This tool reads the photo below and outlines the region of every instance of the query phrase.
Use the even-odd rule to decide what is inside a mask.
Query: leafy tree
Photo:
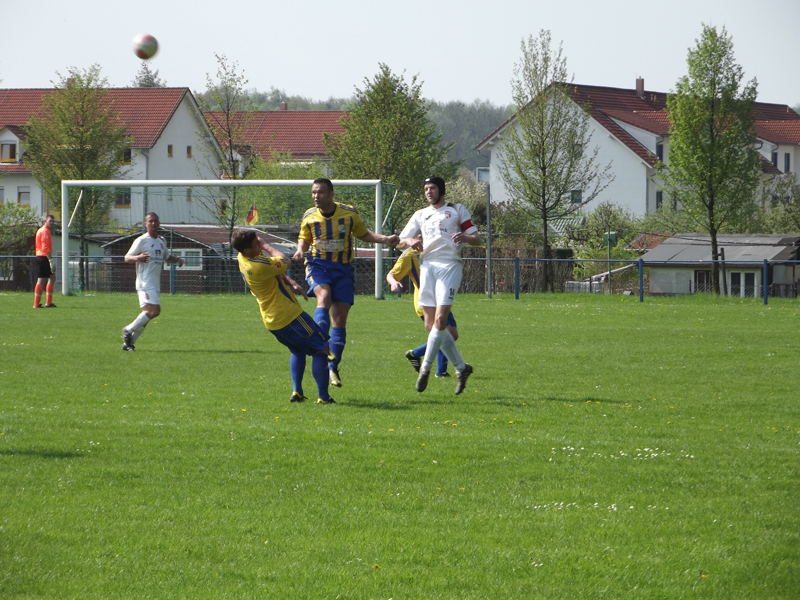
[[[300,222],[309,202],[309,188],[294,187],[278,188],[269,187],[267,188],[243,188],[241,192],[248,210],[255,203],[258,210],[259,222],[282,224]],[[275,153],[268,162],[259,156],[254,158],[245,178],[257,180],[312,180],[325,175],[319,165],[312,162],[301,162],[293,160],[290,153]]]
[[[397,185],[400,189],[393,210],[393,223],[404,224],[414,210],[422,205],[422,191],[424,179],[431,174],[437,174],[448,181],[456,173],[457,165],[446,158],[453,145],[443,145],[441,133],[435,135],[435,128],[427,119],[428,105],[422,97],[421,85],[415,76],[407,83],[401,75],[394,75],[386,64],[380,64],[380,71],[372,80],[364,79],[364,89],[356,89],[356,103],[349,114],[340,121],[345,130],[342,134],[322,134],[328,154],[333,160],[333,173],[339,179],[377,179]]]
[[[545,259],[552,257],[547,225],[550,221],[576,214],[582,207],[596,198],[614,179],[610,164],[602,168],[598,162],[598,148],[588,149],[591,138],[589,112],[583,107],[579,107],[570,97],[566,59],[562,55],[561,45],[556,52],[551,47],[550,31],[541,30],[537,39],[532,36],[521,42],[522,58],[515,66],[512,84],[512,96],[517,109],[515,122],[503,132],[504,147],[499,169],[506,189],[515,204],[530,213],[540,224]],[[554,289],[546,267],[543,274],[543,289]]]
[[[83,72],[71,66],[66,77],[62,75],[53,92],[45,96],[40,112],[32,116],[26,126],[24,163],[30,167],[34,177],[45,193],[50,205],[58,209],[61,204],[61,180],[101,180],[122,179],[126,173],[120,162],[129,144],[125,124],[120,121],[107,90],[108,82],[101,74],[99,65],[93,65]],[[79,285],[83,289],[86,276],[84,258],[88,253],[87,234],[102,227],[107,221],[110,207],[114,200],[114,192],[85,189],[73,223],[73,229],[80,238],[80,262]],[[77,200],[77,195],[69,199],[71,214]]]
[[[774,233],[797,233],[800,229],[800,186],[794,173],[786,173],[773,178],[762,187],[761,196],[762,217],[760,231]]]
[[[688,73],[676,83],[676,93],[668,95],[667,106],[670,116],[669,165],[660,165],[659,172],[665,188],[679,199],[682,211],[695,227],[710,234],[713,260],[719,259],[717,236],[725,227],[735,231],[755,208],[754,196],[760,173],[760,156],[755,147],[754,107],[757,84],[755,79],[743,85],[743,70],[734,60],[732,41],[724,28],[720,34],[715,28],[704,25],[702,34],[694,49],[690,49],[687,57]],[[720,290],[718,265],[715,261],[712,265],[712,290],[718,294]]]
[[[475,145],[513,113],[513,106],[498,106],[488,101],[475,100],[471,103],[453,101],[445,103],[431,102],[428,118],[435,128],[441,130],[443,142],[448,145],[454,144],[448,155],[449,159],[472,171],[477,167],[489,166],[489,157],[478,153],[475,149]]]
[[[0,254],[26,254],[31,248],[29,241],[34,235],[36,230],[39,226],[41,220],[36,211],[28,206],[18,204],[14,202],[7,202],[0,205]]]
[[[208,125],[217,143],[205,143],[206,133],[202,131],[197,132],[207,168],[213,173],[217,173],[219,179],[240,179],[242,171],[240,161],[247,161],[258,153],[248,144],[247,133],[254,115],[245,87],[248,82],[243,73],[239,71],[237,62],[229,62],[225,56],[215,54],[218,64],[216,82],[207,73],[207,100],[200,96],[198,103],[205,114]],[[250,207],[240,198],[241,188],[225,187],[221,189],[222,197],[199,199],[210,213],[216,215],[219,223],[228,229],[229,243],[237,223],[242,222]]]
[[[158,69],[154,72],[150,70],[148,62],[143,60],[139,70],[132,82],[131,87],[138,88],[163,88],[167,86],[166,82],[160,79]]]

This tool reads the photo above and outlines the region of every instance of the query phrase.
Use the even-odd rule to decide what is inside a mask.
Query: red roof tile
[[[795,120],[775,121],[761,120],[756,122],[756,130],[759,138],[778,144],[800,144],[800,118]]]
[[[245,120],[245,135],[246,143],[266,160],[272,159],[272,152],[291,153],[293,158],[325,158],[327,154],[323,141],[323,133],[334,134],[344,133],[344,129],[340,123],[341,118],[348,114],[346,111],[257,111],[250,114],[249,120],[244,117],[245,113],[238,113],[237,118]],[[220,123],[224,113],[217,112],[203,113],[214,130],[214,123]]]
[[[127,126],[126,132],[133,138],[132,147],[151,148],[157,141],[185,96],[190,93],[188,88],[109,88],[108,97],[113,103],[121,119]],[[40,112],[44,97],[54,92],[54,89],[0,89],[0,123],[20,127],[25,125],[31,116]]]

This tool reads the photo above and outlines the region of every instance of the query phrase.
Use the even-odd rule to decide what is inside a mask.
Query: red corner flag
[[[257,224],[258,220],[258,215],[257,210],[256,203],[254,202],[246,218],[246,223],[249,225],[253,225]]]

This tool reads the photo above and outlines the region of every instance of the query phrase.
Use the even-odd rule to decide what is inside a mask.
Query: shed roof
[[[718,246],[724,249],[726,264],[753,264],[764,261],[773,262],[787,260],[797,260],[800,247],[800,235],[770,234],[725,234],[717,236]],[[712,261],[711,239],[708,233],[682,233],[673,235],[643,255],[642,259],[651,266],[696,266],[697,261]],[[657,265],[651,263],[669,263]]]

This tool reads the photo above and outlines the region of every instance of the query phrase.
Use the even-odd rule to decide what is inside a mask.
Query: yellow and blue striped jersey
[[[398,281],[408,275],[414,287],[414,292],[413,299],[415,311],[419,317],[423,316],[424,312],[418,303],[420,270],[419,253],[411,247],[403,252],[394,265],[391,272]]]
[[[351,206],[338,203],[332,217],[326,218],[316,206],[310,209],[304,214],[300,229],[299,238],[309,243],[312,257],[326,260],[341,264],[350,264],[354,257],[354,237],[361,237],[367,233],[367,229],[357,210]]]
[[[239,269],[251,292],[258,301],[263,322],[268,330],[278,330],[292,322],[303,311],[293,292],[282,276],[288,269],[287,261],[279,258],[262,255],[252,258],[248,258],[239,253],[238,258]]]

